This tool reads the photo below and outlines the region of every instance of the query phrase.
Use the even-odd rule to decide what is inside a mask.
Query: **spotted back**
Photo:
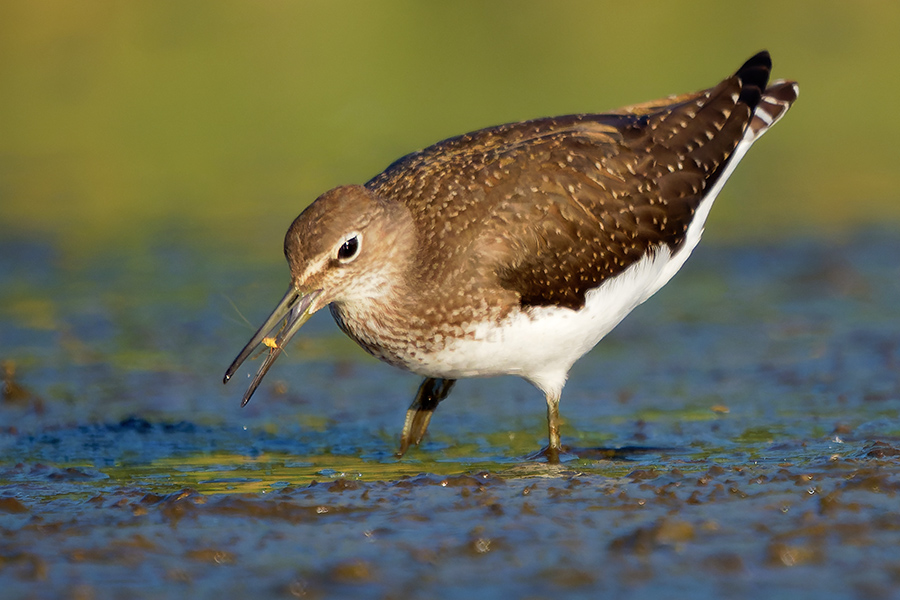
[[[561,306],[576,309],[584,305],[586,292],[663,246],[676,252],[705,193],[715,184],[739,143],[749,134],[755,139],[782,116],[796,96],[796,85],[786,82],[765,90],[772,63],[765,51],[751,58],[733,75],[711,89],[628,107],[609,114],[572,115],[503,125],[452,138],[401,159],[366,185],[376,194],[408,205],[421,233],[421,280],[436,283],[464,270],[473,274],[472,286],[498,280],[503,291],[521,306]]]

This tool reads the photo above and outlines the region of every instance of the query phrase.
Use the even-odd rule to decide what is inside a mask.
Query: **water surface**
[[[141,254],[68,261],[51,241],[7,234],[0,243],[0,357],[5,375],[0,419],[0,579],[9,597],[157,597],[161,595],[385,598],[552,597],[892,597],[900,579],[900,518],[896,509],[900,436],[900,237],[884,234],[838,242],[799,241],[766,247],[703,245],[678,277],[575,366],[563,396],[564,442],[574,450],[558,468],[524,458],[545,442],[545,410],[540,393],[515,378],[462,381],[437,412],[425,442],[401,461],[394,457],[399,427],[418,380],[372,360],[340,334],[326,314],[309,322],[247,407],[239,408],[244,372],[225,388],[221,373],[251,333],[283,292],[287,269],[276,260],[261,264],[175,242]]]

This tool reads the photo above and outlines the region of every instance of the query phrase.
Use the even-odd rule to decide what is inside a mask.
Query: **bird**
[[[327,306],[340,329],[366,351],[386,363],[424,377],[404,420],[397,457],[422,441],[435,410],[461,378],[516,375],[543,392],[547,405],[548,445],[537,454],[549,463],[559,463],[561,452],[559,402],[570,368],[635,308],[661,288],[680,269],[698,243],[713,202],[749,147],[782,118],[799,95],[796,81],[769,81],[772,64],[768,51],[760,51],[715,87],[596,114],[576,114],[504,124],[450,138],[398,159],[363,185],[344,185],[323,193],[300,213],[287,230],[283,247],[290,271],[290,287],[275,309],[230,365],[223,378],[226,384],[246,359],[261,347],[266,355],[242,399],[245,406],[276,359],[310,316]]]

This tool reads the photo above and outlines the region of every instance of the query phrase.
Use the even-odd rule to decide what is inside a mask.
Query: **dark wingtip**
[[[749,105],[753,110],[760,101],[768,82],[772,67],[772,62],[768,51],[764,50],[747,60],[735,74],[740,80],[742,84],[739,101]]]
[[[742,67],[738,71],[738,75],[743,70],[747,68],[759,67],[760,66],[765,68],[771,71],[772,63],[770,53],[766,50],[761,50],[746,61]]]

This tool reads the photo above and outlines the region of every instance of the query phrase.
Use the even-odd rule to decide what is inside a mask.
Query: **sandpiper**
[[[713,201],[749,147],[784,115],[799,94],[795,81],[768,82],[772,61],[764,50],[751,58],[732,76],[706,90],[626,107],[606,114],[579,114],[500,125],[451,138],[399,159],[364,185],[341,186],[323,194],[293,220],[283,246],[292,280],[282,301],[225,372],[225,383],[259,346],[269,350],[243,398],[245,405],[287,343],[314,312],[328,306],[339,327],[368,352],[387,363],[426,377],[406,415],[398,455],[422,440],[437,405],[448,396],[458,378],[506,375],[520,375],[544,393],[548,408],[549,444],[544,454],[549,462],[559,462],[559,401],[570,367],[635,308],[658,290],[680,269],[698,242]]]

